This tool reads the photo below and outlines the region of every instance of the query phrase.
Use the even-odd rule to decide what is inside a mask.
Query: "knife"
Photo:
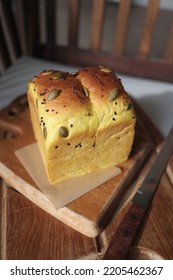
[[[144,217],[151,203],[158,186],[163,173],[165,169],[170,156],[173,151],[173,126],[170,131],[152,165],[141,184],[137,191],[132,200],[132,204],[127,213],[120,224],[117,230],[114,234],[103,257],[104,260],[121,260],[126,259],[131,245],[139,228],[141,225]]]

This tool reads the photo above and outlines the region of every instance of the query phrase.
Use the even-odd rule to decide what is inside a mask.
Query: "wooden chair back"
[[[156,79],[173,82],[173,11],[161,12],[159,0],[149,0],[144,8],[136,8],[133,0],[121,0],[117,3],[104,0],[15,0],[0,0],[0,38],[1,42],[0,51],[0,56],[3,61],[1,68],[5,69],[9,64],[14,62],[16,58],[22,54],[26,54],[67,64],[82,66],[89,65],[104,65],[113,68],[117,72],[137,76]],[[153,51],[155,45],[157,51]]]
[[[16,61],[17,57],[18,57],[22,54],[20,46],[19,36],[18,35],[16,23],[11,5],[10,1],[2,1],[0,0],[0,73],[7,68]]]

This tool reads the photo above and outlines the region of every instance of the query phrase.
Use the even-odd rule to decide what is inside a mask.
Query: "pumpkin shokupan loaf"
[[[101,66],[99,67],[90,67],[84,68],[73,74],[53,70],[43,71],[28,84],[28,97],[31,117],[34,133],[40,149],[50,183],[58,182],[94,171],[116,165],[127,160],[133,143],[135,128],[135,113],[130,98],[124,89],[121,82],[112,70]]]

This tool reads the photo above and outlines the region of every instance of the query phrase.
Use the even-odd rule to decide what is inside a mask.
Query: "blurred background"
[[[157,126],[162,124],[161,130],[164,135],[168,133],[173,117],[173,113],[170,107],[173,101],[172,97],[173,85],[173,4],[173,0],[74,0],[0,0],[0,72],[1,76],[0,81],[0,108],[4,107],[20,94],[26,92],[27,81],[43,69],[54,68],[60,68],[66,71],[73,71],[86,65],[98,65],[102,64],[113,69],[122,79],[125,87],[129,94],[136,98],[145,111],[152,119]],[[169,113],[160,115],[160,111]]]

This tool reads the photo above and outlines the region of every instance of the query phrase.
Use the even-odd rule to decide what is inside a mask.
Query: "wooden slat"
[[[72,47],[77,47],[78,31],[79,19],[80,5],[80,1],[78,0],[69,0],[69,30],[68,28],[69,34],[69,46]]]
[[[25,23],[24,15],[23,0],[15,0],[16,8],[16,22],[19,34],[20,44],[22,52],[22,54],[26,54],[28,53],[27,46],[26,36]]]
[[[7,50],[5,41],[3,32],[2,31],[2,27],[0,24],[0,72],[2,73],[10,64],[10,60]]]
[[[46,17],[46,9],[45,0],[43,0],[39,2],[39,32],[40,42],[44,43],[47,42],[47,24],[45,19]]]
[[[113,47],[113,53],[116,53],[114,54],[119,55],[123,53],[127,31],[128,27],[129,17],[130,14],[132,1],[130,0],[121,0],[118,9],[118,14],[116,19],[115,38],[114,44]]]
[[[168,38],[166,43],[166,47],[164,52],[164,56],[163,56],[165,60],[171,63],[172,61],[173,63],[173,22],[172,20],[172,24],[171,24],[169,33]]]
[[[118,56],[111,54],[101,52],[78,50],[70,48],[66,48],[57,46],[50,46],[43,44],[39,47],[39,51],[34,54],[39,57],[48,59],[70,65],[84,66],[93,65],[97,66],[101,64],[111,68],[115,69],[117,73],[121,73],[134,76],[154,79],[162,81],[173,82],[173,64],[167,63],[160,61],[145,59],[141,59],[128,57]]]
[[[18,39],[18,35],[16,31],[16,27],[12,11],[10,0],[1,0],[0,5],[0,22],[2,26],[2,28],[7,45],[7,48],[11,62],[13,63],[17,60],[16,59],[20,54],[20,48]]]
[[[148,2],[145,19],[144,22],[143,30],[142,30],[140,42],[139,47],[138,56],[141,58],[145,58],[149,55],[151,46],[153,32],[157,17],[159,6],[159,0],[150,0]]]
[[[103,24],[105,8],[105,0],[93,0],[92,18],[91,21],[91,49],[95,51],[99,50],[101,47],[101,43]]]
[[[45,5],[46,3],[46,15],[47,31],[47,41],[50,43],[55,44],[55,37],[56,39],[55,34],[55,20],[56,22],[55,15],[55,0],[46,0]]]
[[[38,4],[38,0],[32,0],[28,1],[23,1],[24,8],[25,22],[26,29],[25,29],[27,41],[27,45],[29,54],[32,54],[34,49],[37,45],[39,41],[39,19]]]
[[[6,187],[4,182],[0,177],[0,260],[5,260],[6,258],[6,226],[7,222],[6,217],[6,204],[7,192]]]

